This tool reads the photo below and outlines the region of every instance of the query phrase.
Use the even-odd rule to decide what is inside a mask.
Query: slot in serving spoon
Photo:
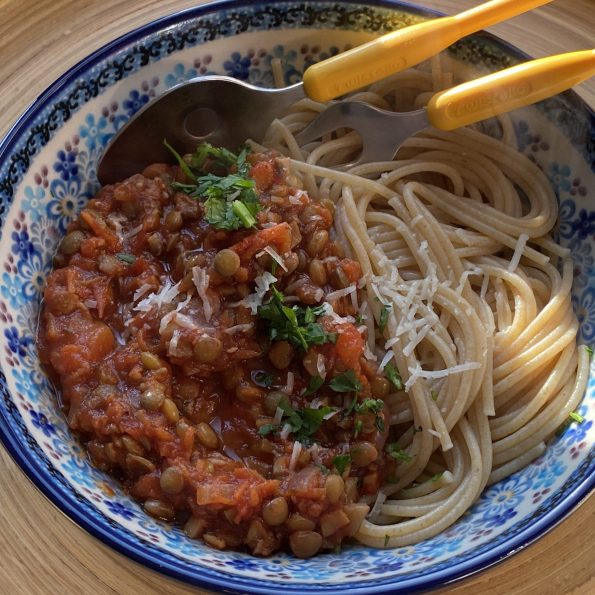
[[[303,82],[283,89],[268,89],[258,88],[226,76],[198,77],[173,87],[142,108],[111,140],[98,164],[98,179],[103,184],[114,183],[142,170],[147,164],[172,160],[164,145],[164,138],[181,153],[193,152],[202,140],[234,150],[248,138],[261,140],[270,122],[284,113],[291,104],[307,96],[314,100],[324,102],[365,86],[426,60],[467,35],[547,3],[552,0],[492,0],[457,15],[430,20],[387,34],[310,67],[305,71]]]
[[[342,169],[365,163],[391,160],[403,142],[415,133],[430,127],[442,130],[450,130],[474,123],[539,101],[561,92],[595,75],[595,49],[567,53],[526,62],[434,94],[425,108],[408,112],[391,112],[357,101],[343,101],[331,105],[295,136],[297,142],[301,145],[314,141],[339,128],[349,128],[358,132],[362,141],[362,152],[357,161],[344,165]]]

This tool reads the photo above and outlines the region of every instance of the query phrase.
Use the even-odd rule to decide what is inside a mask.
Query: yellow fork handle
[[[434,95],[427,106],[428,119],[435,128],[450,130],[480,121],[517,108],[537,102],[561,92],[595,75],[595,49],[567,53],[530,61],[460,85]]]
[[[312,66],[305,71],[303,79],[305,93],[314,100],[323,102],[368,85],[389,75],[415,65],[435,55],[463,37],[484,28],[548,3],[553,0],[492,0],[454,16],[438,18],[392,32]]]

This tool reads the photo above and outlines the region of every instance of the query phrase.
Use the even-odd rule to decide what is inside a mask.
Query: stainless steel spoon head
[[[170,89],[145,106],[112,138],[99,162],[97,173],[100,183],[104,185],[120,181],[138,172],[151,163],[171,161],[172,156],[164,144],[164,139],[181,154],[193,152],[198,144],[203,141],[235,150],[249,138],[260,141],[272,120],[282,115],[291,104],[304,97],[303,87],[301,83],[281,89],[258,88],[226,76],[209,76],[189,80]]]

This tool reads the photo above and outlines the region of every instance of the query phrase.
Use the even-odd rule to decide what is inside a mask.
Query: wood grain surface
[[[175,595],[204,593],[147,570],[109,549],[72,523],[37,491],[0,446],[0,595],[106,595],[110,594]],[[0,0],[0,138],[4,135],[28,104],[61,74],[86,55],[118,36],[157,17],[203,3],[196,0]],[[595,498],[591,498],[548,534],[524,550],[492,568],[437,592],[464,595],[506,594],[567,595],[595,594]],[[554,3],[490,29],[535,57],[571,50],[595,47],[595,0],[558,0]],[[478,0],[417,0],[418,4],[453,13],[477,4]],[[595,108],[595,78],[576,89]]]

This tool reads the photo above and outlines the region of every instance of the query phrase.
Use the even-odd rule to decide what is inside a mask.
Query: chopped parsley
[[[342,454],[334,457],[332,461],[334,467],[336,468],[340,475],[344,475],[343,474],[351,461],[351,456],[348,454]]]
[[[278,426],[277,426],[273,424],[264,424],[259,428],[258,433],[259,435],[264,436],[274,433],[278,430]]]
[[[371,413],[378,414],[382,410],[384,406],[384,402],[380,399],[367,398],[361,403],[355,404],[354,410],[359,413]]]
[[[381,309],[379,319],[378,326],[381,331],[384,331],[388,322],[388,319],[391,308],[390,304],[384,304]]]
[[[574,412],[569,413],[569,418],[573,421],[579,424],[583,423],[585,420],[585,418],[577,412],[573,411]]]
[[[295,436],[295,439],[303,443],[308,443],[313,435],[317,432],[324,420],[325,416],[334,411],[334,408],[326,406],[315,409],[306,407],[295,411],[288,402],[282,400],[279,404],[284,414],[283,418],[285,422],[289,424]]]
[[[438,481],[443,476],[443,472],[442,472],[434,474],[431,478],[431,481],[434,482]]]
[[[400,375],[392,363],[388,362],[384,368],[384,373],[386,377],[396,390],[403,390],[403,384],[402,379]]]
[[[589,346],[585,346],[585,348],[589,356],[592,357],[594,353],[594,352],[593,348]]]
[[[357,392],[361,390],[362,386],[354,371],[355,370],[349,370],[336,376],[330,381],[329,386],[333,391],[341,393],[346,392]]]
[[[356,437],[360,434],[363,429],[363,422],[360,420],[356,420],[354,426],[354,438],[358,438]]]
[[[329,475],[330,471],[330,469],[324,465],[322,464],[318,465],[322,475],[325,476]]]
[[[430,393],[431,398],[433,401],[437,401],[438,397],[438,393],[435,391],[431,390]]]
[[[248,177],[250,166],[246,159],[248,151],[247,146],[237,155],[224,148],[216,148],[208,143],[202,143],[191,157],[189,165],[165,140],[164,145],[172,152],[180,167],[192,183],[186,184],[175,182],[171,186],[191,196],[204,201],[205,213],[205,220],[217,229],[228,230],[236,230],[240,228],[252,228],[256,223],[255,216],[261,208],[257,193],[255,181]],[[235,173],[220,175],[203,170],[208,159],[210,167],[228,170],[235,169]]]
[[[337,333],[326,333],[321,324],[315,322],[318,316],[324,312],[322,307],[303,307],[295,305],[291,307],[284,305],[284,296],[273,284],[270,288],[271,292],[271,300],[258,308],[258,314],[261,319],[267,322],[270,339],[274,341],[287,340],[295,346],[306,351],[313,345],[321,345],[329,342],[336,343]]]
[[[128,264],[134,264],[136,258],[134,255],[123,253],[118,253],[116,256],[119,260]]]
[[[309,380],[307,387],[304,393],[304,397],[310,395],[314,393],[323,385],[324,381],[322,377],[318,376],[312,376]]]
[[[276,378],[274,374],[269,373],[262,370],[252,372],[251,376],[254,383],[261,387],[268,388],[272,387],[274,383]]]
[[[386,446],[386,453],[395,460],[403,462],[407,462],[411,461],[411,456],[405,451],[400,447],[398,443],[391,443]]]

